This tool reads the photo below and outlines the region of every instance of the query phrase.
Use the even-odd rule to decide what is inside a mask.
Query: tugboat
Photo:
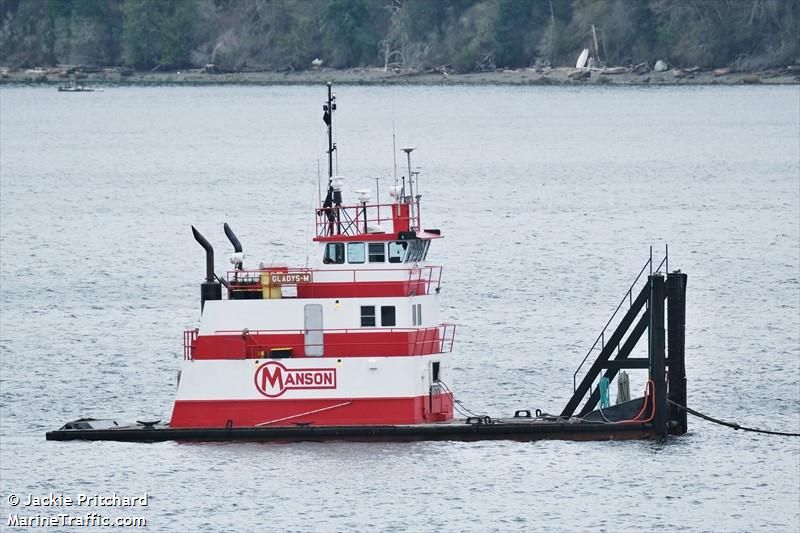
[[[79,419],[47,434],[47,440],[302,440],[313,439],[452,440],[564,438],[586,440],[648,438],[686,431],[685,413],[668,407],[668,401],[685,406],[685,372],[683,362],[686,275],[678,272],[665,276],[653,270],[652,250],[647,282],[636,296],[647,262],[622,301],[631,303],[614,333],[603,331],[601,351],[560,416],[520,409],[512,418],[493,418],[482,414],[455,420],[451,371],[456,325],[439,321],[442,267],[428,262],[432,244],[443,237],[440,230],[423,227],[415,173],[411,169],[412,148],[404,148],[409,172],[389,190],[390,202],[371,201],[369,190],[357,190],[356,203],[344,203],[344,178],[334,175],[333,121],[337,100],[329,82],[323,112],[328,137],[328,192],[314,214],[317,266],[300,268],[266,265],[246,269],[243,246],[227,222],[223,229],[232,246],[231,269],[223,277],[216,274],[214,250],[205,237],[192,226],[193,237],[205,249],[205,279],[200,286],[200,326],[184,332],[184,355],[178,376],[177,391],[170,422],[142,421],[127,426],[112,420]],[[644,397],[594,410],[600,397],[590,388],[603,370],[608,381],[622,368],[648,368],[650,377]],[[645,329],[650,336],[649,359],[626,358]],[[670,301],[669,362],[665,359],[664,301]],[[573,413],[587,393],[591,393],[579,416]],[[669,383],[664,372],[670,366]]]
[[[242,245],[226,222],[224,229],[235,250],[230,259],[234,267],[223,280],[214,273],[214,251],[206,239],[193,227],[194,238],[206,249],[206,279],[201,288],[202,315],[199,328],[185,332],[185,356],[171,421],[171,427],[224,427],[298,425],[410,424],[447,421],[453,418],[453,398],[444,381],[448,375],[456,326],[438,323],[442,268],[428,263],[429,246],[443,235],[436,229],[422,229],[419,194],[414,194],[414,172],[391,192],[392,203],[370,202],[368,190],[358,190],[358,203],[343,205],[343,177],[333,176],[333,118],[336,107],[335,95],[328,84],[328,99],[323,108],[328,131],[328,188],[323,204],[316,211],[317,266],[313,268],[265,267],[245,270]],[[409,169],[411,152],[407,149]]]

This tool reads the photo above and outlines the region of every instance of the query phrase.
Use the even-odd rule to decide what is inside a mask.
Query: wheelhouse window
[[[427,254],[427,250],[429,245],[429,241],[418,239],[414,239],[416,240],[409,241],[410,243],[408,251],[406,258],[406,262],[410,263],[424,260]]]
[[[376,321],[375,306],[361,306],[361,327],[372,327],[376,326]]]
[[[368,248],[368,252],[369,262],[372,263],[385,262],[385,247],[384,243],[369,243]]]
[[[323,261],[324,264],[343,264],[345,261],[345,250],[344,243],[328,243],[326,246]]]
[[[404,261],[406,252],[408,246],[408,242],[398,241],[393,241],[388,243],[388,263],[401,263]]]
[[[381,306],[381,325],[384,327],[392,327],[396,325],[396,317],[395,306]]]
[[[354,243],[348,243],[347,248],[347,257],[348,263],[357,264],[364,263],[365,259],[365,246],[363,242],[358,242]]]
[[[412,304],[412,325],[415,326],[422,325],[422,321],[421,310],[422,309],[421,304]]]

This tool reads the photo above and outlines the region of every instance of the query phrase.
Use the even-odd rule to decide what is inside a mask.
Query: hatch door
[[[304,314],[305,318],[304,327],[304,333],[305,355],[316,357],[322,356],[324,351],[323,336],[323,307],[319,304],[308,304],[304,306]]]

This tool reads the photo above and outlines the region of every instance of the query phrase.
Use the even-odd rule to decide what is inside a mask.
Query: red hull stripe
[[[414,281],[384,282],[375,281],[369,282],[322,282],[297,285],[297,298],[346,298],[369,297],[404,297],[412,295],[427,295],[427,282],[423,280],[412,280]]]
[[[227,401],[205,400],[180,400],[175,402],[170,427],[227,427],[250,427],[291,426],[299,424],[326,425],[374,425],[415,424],[453,419],[453,403],[451,394],[405,398],[377,398],[345,400],[341,399],[275,400],[231,400]]]
[[[427,330],[404,332],[324,333],[324,356],[329,357],[406,356],[440,354],[442,346],[438,328],[432,328]],[[305,357],[304,335],[300,333],[278,333],[261,335],[252,334],[244,338],[241,334],[229,335],[201,335],[193,342],[192,359],[256,359],[270,357],[270,350],[278,348],[291,348],[293,357]]]
[[[297,284],[297,298],[305,299],[310,298],[350,298],[373,297],[406,297],[414,295],[423,295],[428,294],[428,281],[415,279],[405,281],[333,282],[314,282]],[[229,294],[233,293],[231,299],[244,298],[243,293],[261,293],[265,287],[259,285],[249,286],[232,282]],[[436,279],[431,281],[436,284]]]

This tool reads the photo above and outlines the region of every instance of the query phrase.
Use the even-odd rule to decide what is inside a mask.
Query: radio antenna
[[[413,182],[413,175],[411,169],[411,153],[416,149],[412,147],[403,148],[403,151],[407,154],[408,166],[408,173],[410,198],[410,216],[412,221],[415,220],[415,204]]]
[[[392,119],[392,128],[393,150],[393,154],[394,176],[394,185],[396,191],[397,189],[398,182],[397,179],[397,162],[396,155],[397,153],[396,144],[395,123],[394,116]]]
[[[320,158],[318,157],[316,158],[317,166],[317,170],[318,192],[318,202],[321,206],[322,201],[321,196],[321,177]]]

